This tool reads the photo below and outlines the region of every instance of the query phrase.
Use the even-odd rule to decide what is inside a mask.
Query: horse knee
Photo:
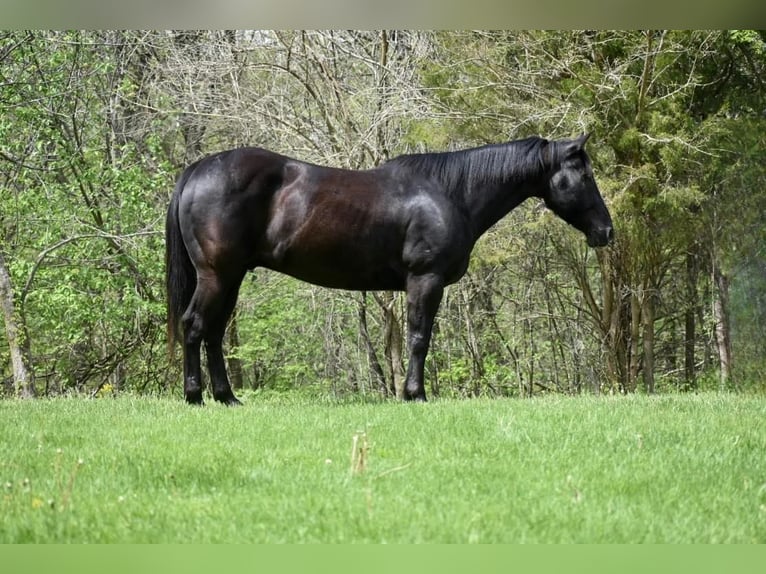
[[[421,333],[414,332],[409,334],[409,349],[411,353],[416,355],[425,354],[428,352],[430,344],[430,337],[427,336]]]

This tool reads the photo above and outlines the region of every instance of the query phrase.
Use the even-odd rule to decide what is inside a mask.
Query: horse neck
[[[520,162],[509,159],[504,160],[500,155],[493,162],[477,154],[486,153],[486,149],[479,149],[474,157],[470,154],[466,155],[465,175],[451,192],[452,196],[461,198],[470,215],[475,240],[530,196],[541,196],[544,183],[544,166],[541,161],[531,161],[527,158]],[[488,150],[497,153],[498,149]],[[505,145],[512,147],[513,143]]]

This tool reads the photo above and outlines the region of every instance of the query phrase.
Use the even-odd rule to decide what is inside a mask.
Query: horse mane
[[[405,154],[389,160],[382,166],[416,172],[423,175],[436,177],[448,190],[472,189],[477,185],[485,185],[489,183],[506,183],[523,180],[540,175],[545,172],[553,157],[546,158],[544,152],[548,143],[556,144],[540,137],[534,136],[519,140],[454,151],[431,153]],[[551,144],[549,153],[555,154],[557,146]]]

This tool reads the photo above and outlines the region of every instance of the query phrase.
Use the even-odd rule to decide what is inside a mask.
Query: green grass
[[[707,394],[698,396],[554,397],[526,400],[435,401],[425,404],[313,401],[292,397],[250,398],[244,408],[189,407],[177,399],[136,398],[0,401],[0,542],[123,542],[423,542],[766,543],[766,401],[762,397]],[[351,464],[354,435],[363,460]]]

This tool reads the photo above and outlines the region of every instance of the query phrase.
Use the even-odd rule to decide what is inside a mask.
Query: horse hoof
[[[220,398],[221,399],[215,399],[219,402],[229,407],[234,407],[243,406],[243,403],[237,399],[233,394],[229,396]]]

